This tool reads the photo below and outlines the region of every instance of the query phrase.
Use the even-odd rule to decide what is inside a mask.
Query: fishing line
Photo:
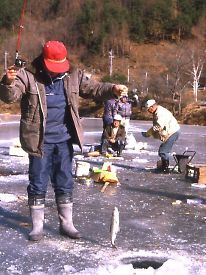
[[[21,41],[21,37],[24,26],[23,24],[24,22],[24,17],[26,6],[26,0],[24,0],[24,1],[21,13],[19,24],[19,29],[17,37],[16,52],[16,59],[18,58],[20,47]]]

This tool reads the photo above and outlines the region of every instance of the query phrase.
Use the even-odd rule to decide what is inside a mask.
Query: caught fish
[[[115,247],[116,249],[115,243],[115,239],[116,241],[117,234],[120,230],[119,223],[119,211],[117,207],[114,207],[114,209],[112,213],[112,218],[110,228],[110,234],[112,247]]]

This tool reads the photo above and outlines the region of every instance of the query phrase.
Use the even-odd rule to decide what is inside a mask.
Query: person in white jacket
[[[170,172],[169,171],[169,155],[175,142],[176,142],[179,136],[180,132],[180,127],[176,119],[170,111],[163,107],[157,104],[155,100],[151,99],[146,102],[145,106],[148,112],[150,112],[153,116],[153,126],[146,132],[142,132],[143,137],[148,137],[152,136],[152,137],[160,139],[162,142],[160,146],[158,152],[159,157],[160,155],[162,165],[161,166],[160,171],[166,173]]]

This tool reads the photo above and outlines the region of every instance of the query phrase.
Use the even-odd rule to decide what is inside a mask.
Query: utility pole
[[[7,61],[8,53],[9,52],[5,51],[4,56],[4,70],[6,71],[8,66]]]
[[[113,66],[113,61],[112,63],[113,57],[114,59],[112,48],[109,52],[109,72],[110,78],[112,76]]]
[[[127,81],[129,84],[130,78],[130,69],[128,64],[127,77]]]
[[[148,82],[148,72],[146,70],[145,75],[145,87],[148,95],[148,84],[147,86]]]

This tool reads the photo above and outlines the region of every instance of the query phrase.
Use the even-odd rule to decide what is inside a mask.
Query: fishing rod
[[[16,67],[20,67],[21,68],[25,66],[26,62],[22,59],[19,57],[19,53],[21,42],[21,40],[22,32],[24,28],[24,17],[26,6],[26,0],[24,0],[24,1],[21,13],[19,24],[19,29],[17,37],[16,51],[15,60],[15,65]]]

